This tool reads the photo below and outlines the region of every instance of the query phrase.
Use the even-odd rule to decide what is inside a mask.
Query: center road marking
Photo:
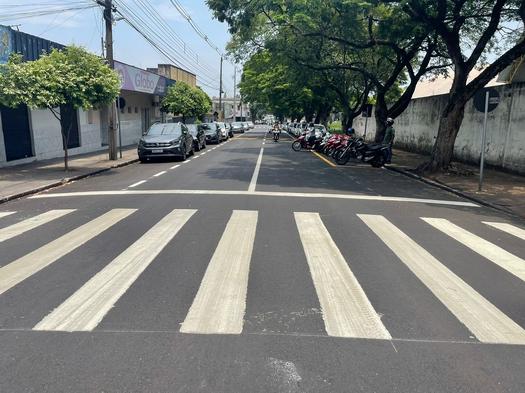
[[[316,291],[319,298],[326,330],[329,336],[380,339],[391,339],[391,335],[381,321],[378,315],[322,221],[318,213],[311,213],[295,212],[294,216]]]
[[[92,331],[122,296],[193,215],[197,210],[173,210],[140,238],[92,278],[78,290],[34,327],[33,330],[52,331]]]
[[[146,180],[141,180],[143,181],[140,181],[129,186],[128,188],[134,188],[147,182]]]
[[[255,191],[209,190],[171,190],[130,190],[96,191],[75,192],[63,193],[46,193],[32,196],[28,199],[63,198],[93,196],[128,196],[151,195],[217,195],[240,196],[254,196],[275,197],[298,198],[333,199],[350,200],[358,200],[388,202],[418,203],[451,206],[472,207],[479,208],[480,206],[470,202],[413,198],[403,197],[395,197],[375,195],[349,194],[313,193],[277,192]]]
[[[179,166],[180,168],[180,164],[178,164],[176,165],[171,167],[170,170],[173,170],[178,168]]]
[[[412,272],[476,337],[479,341],[487,343],[514,344],[525,345],[525,330],[496,307],[418,244],[384,217],[377,215],[363,215],[357,215]]]
[[[158,173],[154,175],[152,176],[154,177],[158,177],[167,173],[167,171],[163,171]]]
[[[196,296],[180,329],[181,333],[214,334],[242,334],[245,310],[249,271],[256,231],[258,216],[258,211],[243,211],[235,210],[230,219],[209,264]]]
[[[32,252],[0,268],[0,295],[21,282],[33,275],[84,244],[136,211],[136,209],[114,209],[77,228]]]
[[[248,192],[251,193],[255,192],[256,186],[261,165],[264,152],[264,148],[261,148],[260,153],[257,160],[256,166],[249,185]]]
[[[313,154],[326,163],[332,167],[337,167],[337,165],[333,163],[329,160],[324,157],[318,153],[314,151],[311,151]]]

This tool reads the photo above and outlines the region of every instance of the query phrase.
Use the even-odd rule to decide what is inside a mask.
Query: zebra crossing
[[[308,269],[321,309],[325,331],[328,336],[370,339],[392,339],[388,324],[383,321],[352,268],[352,258],[345,257],[331,235],[331,229],[317,212],[292,212],[288,218],[294,222],[304,255],[304,265]],[[358,219],[364,223],[372,236],[377,237],[396,257],[392,262],[404,265],[479,342],[488,343],[525,345],[525,329],[464,280],[383,215],[357,214]],[[243,334],[253,251],[257,238],[259,211],[233,210],[184,318],[174,329],[184,334]],[[174,209],[156,223],[60,304],[52,306],[31,329],[37,331],[63,331],[68,332],[91,331],[97,328],[111,310],[167,246],[185,226],[192,225],[192,218],[199,211],[194,209]],[[0,221],[0,296],[76,250],[122,221],[141,213],[136,209],[112,209],[81,225],[52,241],[12,261],[3,260],[1,248],[11,240],[28,232],[44,230],[46,225],[59,225],[61,219],[75,213],[77,209],[57,209],[42,213],[6,226]],[[525,280],[525,260],[505,249],[443,218],[421,217],[420,220],[431,228],[450,237],[451,243],[463,246],[521,280]],[[486,227],[525,241],[525,230],[506,222],[482,222]],[[7,216],[16,217],[17,212],[0,212],[0,219]]]

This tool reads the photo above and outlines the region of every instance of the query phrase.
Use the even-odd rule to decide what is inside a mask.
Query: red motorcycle
[[[316,135],[315,139],[311,138],[309,134],[303,133],[305,134],[300,135],[292,144],[292,148],[294,151],[309,150],[317,150],[321,141],[322,141],[322,137],[320,137]]]

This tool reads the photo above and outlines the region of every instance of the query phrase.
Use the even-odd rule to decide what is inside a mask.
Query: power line
[[[117,11],[131,27],[144,37],[151,45],[172,62],[182,68],[191,70],[198,76],[201,84],[214,89],[219,89],[211,85],[217,82],[215,76],[211,76],[209,68],[205,68],[203,64],[192,58],[188,52],[189,50],[184,41],[179,37],[176,34],[150,4],[144,3],[144,0],[134,0],[137,5],[142,5],[142,14],[138,13],[128,5],[119,0],[115,0],[116,5],[118,5]],[[183,52],[172,45],[176,44]],[[172,42],[168,41],[167,38],[171,38]],[[156,25],[157,29],[151,27]]]

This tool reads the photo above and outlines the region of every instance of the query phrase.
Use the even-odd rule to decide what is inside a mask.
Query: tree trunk
[[[353,117],[348,115],[349,114],[345,114],[342,124],[343,132],[345,132],[353,126],[353,122],[354,118]]]
[[[430,161],[422,165],[417,169],[420,171],[437,172],[435,171],[447,170],[453,158],[454,147],[455,141],[463,120],[466,101],[462,100],[454,100],[450,99],[446,107],[441,116],[436,140],[433,147]]]
[[[386,121],[388,117],[388,108],[385,99],[384,94],[378,94],[374,112],[376,124],[376,128],[375,141],[376,143],[380,143],[383,141],[386,129]]]

